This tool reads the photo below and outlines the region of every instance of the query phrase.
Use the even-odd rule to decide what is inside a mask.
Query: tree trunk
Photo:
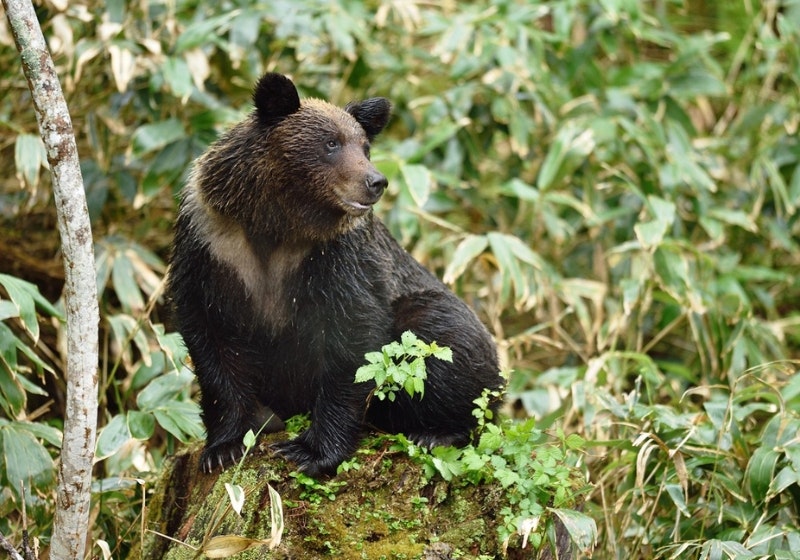
[[[30,0],[2,0],[21,59],[24,73],[30,88],[41,136],[45,145],[51,170],[65,270],[64,296],[67,330],[66,380],[67,387],[63,437],[58,483],[56,510],[50,553],[50,558],[79,560],[84,558],[89,515],[92,461],[94,456],[97,412],[97,366],[99,314],[96,287],[92,233],[71,120],[51,57]]]

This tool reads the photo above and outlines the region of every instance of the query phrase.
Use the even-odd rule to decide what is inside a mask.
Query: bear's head
[[[300,100],[297,90],[291,80],[280,74],[268,73],[257,83],[253,97],[255,105],[254,119],[264,133],[267,163],[272,200],[290,206],[295,219],[308,221],[314,232],[313,237],[326,237],[324,230],[332,228],[331,234],[339,233],[367,213],[380,198],[388,181],[370,162],[370,142],[387,126],[392,106],[385,98],[373,98],[349,104],[343,109],[317,99]]]

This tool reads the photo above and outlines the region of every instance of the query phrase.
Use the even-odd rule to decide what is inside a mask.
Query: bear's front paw
[[[323,474],[333,474],[342,460],[331,457],[320,456],[307,446],[302,435],[290,440],[273,444],[269,447],[290,462],[291,461],[297,465],[298,470],[311,477],[317,477]]]
[[[228,441],[214,444],[210,446],[207,444],[201,455],[201,464],[202,470],[206,473],[212,473],[216,468],[224,469],[229,466],[236,463],[244,455],[245,449],[242,441]]]

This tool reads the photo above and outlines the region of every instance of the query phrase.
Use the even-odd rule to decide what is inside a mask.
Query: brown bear
[[[182,194],[168,284],[178,328],[190,353],[201,390],[201,409],[208,436],[201,461],[206,471],[235,462],[242,455],[243,435],[249,430],[277,431],[291,415],[311,412],[311,426],[297,437],[274,447],[310,476],[332,471],[355,451],[364,426],[405,435],[425,446],[467,443],[476,424],[473,401],[487,388],[501,389],[496,350],[490,334],[468,307],[398,245],[372,211],[388,183],[370,161],[370,143],[389,121],[391,106],[385,98],[372,98],[339,108],[318,99],[300,100],[294,84],[283,75],[268,73],[255,85],[254,112],[226,133],[196,161]],[[393,402],[368,399],[374,384],[353,382],[356,370],[365,363],[365,353],[378,350],[409,329],[423,340],[452,348],[453,363],[432,358],[427,361],[428,376],[423,399],[402,394]]]

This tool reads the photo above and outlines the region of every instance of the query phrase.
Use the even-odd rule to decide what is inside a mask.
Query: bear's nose
[[[372,171],[366,178],[366,186],[369,193],[377,198],[379,198],[388,184],[388,181],[384,175],[376,171]]]

